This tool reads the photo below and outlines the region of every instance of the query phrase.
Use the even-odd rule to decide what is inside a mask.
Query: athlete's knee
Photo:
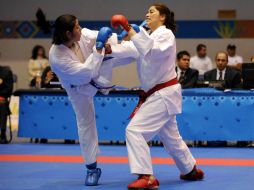
[[[133,126],[127,126],[127,128],[125,130],[126,138],[130,138],[129,137],[134,135],[138,133],[137,132]]]
[[[125,132],[126,136],[130,134],[131,132],[132,131],[130,126],[127,126],[125,130]]]

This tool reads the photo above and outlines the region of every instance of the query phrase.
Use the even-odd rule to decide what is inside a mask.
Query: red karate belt
[[[139,101],[135,108],[129,117],[129,119],[133,118],[134,116],[137,112],[141,106],[146,100],[147,98],[155,92],[167,87],[177,84],[178,84],[178,80],[175,78],[173,79],[168,81],[160,84],[158,84],[146,92],[142,90],[139,94]]]
[[[0,96],[0,100],[1,102],[5,101],[5,98]]]

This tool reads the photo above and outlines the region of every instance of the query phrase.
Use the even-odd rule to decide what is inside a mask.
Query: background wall
[[[35,0],[0,0],[0,21],[22,21],[27,20],[29,21],[36,20],[35,14],[39,6],[46,14],[47,19],[53,21],[59,15],[68,13],[75,14],[81,21],[108,21],[113,14],[118,13],[124,14],[131,20],[143,20],[148,8],[150,4],[158,1],[144,0],[62,0],[45,0],[41,1]],[[253,9],[254,5],[254,1],[250,0],[216,0],[212,1],[206,0],[163,0],[159,2],[167,4],[175,13],[177,22],[178,20],[187,21],[218,20],[218,10],[236,10],[236,20],[254,20]],[[27,88],[28,84],[27,64],[30,57],[33,46],[37,44],[41,44],[48,50],[51,45],[51,38],[45,38],[41,39],[35,38],[21,38],[13,39],[0,38],[0,51],[1,55],[0,62],[1,65],[9,65],[18,76],[18,88]],[[228,43],[236,44],[238,54],[243,56],[246,63],[254,53],[254,38],[219,38],[215,39],[201,38],[179,38],[177,41],[177,51],[187,49],[193,56],[195,53],[196,44],[202,43],[206,44],[208,48],[208,55],[213,58],[216,52],[225,49]],[[113,83],[127,87],[138,86],[139,84],[135,67],[135,63],[121,68],[114,69]],[[0,35],[2,33],[0,25]],[[200,33],[203,32],[201,27]]]

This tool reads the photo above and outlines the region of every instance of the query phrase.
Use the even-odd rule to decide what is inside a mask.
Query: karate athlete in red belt
[[[143,100],[139,105],[140,107],[136,109],[132,119],[128,125],[126,131],[126,139],[131,173],[138,175],[138,179],[128,185],[128,189],[158,189],[159,185],[159,181],[153,176],[153,171],[150,150],[147,142],[151,140],[157,134],[166,150],[172,157],[181,173],[180,178],[184,180],[202,180],[204,176],[204,172],[196,167],[196,162],[181,136],[178,130],[176,118],[176,114],[182,113],[182,104],[181,85],[177,83],[175,69],[176,47],[175,37],[173,33],[176,28],[174,18],[174,13],[166,6],[162,4],[153,4],[149,9],[146,18],[147,24],[151,31],[150,36],[142,27],[136,28],[131,26],[125,16],[121,15],[114,15],[111,19],[112,26],[116,28],[120,26],[127,31],[131,41],[120,45],[124,48],[124,55],[137,55],[132,51],[137,51],[138,55],[136,59],[139,78],[143,89],[144,89]],[[122,48],[112,45],[112,55],[119,52]]]

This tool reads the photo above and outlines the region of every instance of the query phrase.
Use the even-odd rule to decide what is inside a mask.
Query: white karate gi
[[[102,54],[97,53],[94,47],[98,31],[94,31],[84,28],[82,31],[81,39],[78,43],[81,51],[86,62],[82,63],[72,50],[63,45],[52,45],[49,52],[49,61],[52,69],[58,77],[62,85],[66,90],[76,115],[78,130],[79,140],[81,148],[81,151],[87,165],[96,162],[96,158],[99,151],[98,144],[98,139],[95,119],[95,115],[93,97],[96,93],[98,89],[89,84],[92,79],[98,82],[102,85],[108,86],[111,79],[113,60],[105,61],[109,63],[102,63],[104,57],[104,53]],[[117,37],[115,34],[108,40],[112,43],[117,43]]]
[[[162,89],[149,96],[145,102],[141,106],[126,128],[126,139],[131,172],[135,174],[153,174],[151,158],[149,146],[146,144],[156,135],[158,135],[166,150],[173,158],[177,166],[182,174],[187,174],[192,170],[196,162],[179,133],[176,120],[176,114],[181,113],[182,109],[182,104],[181,87],[179,83]],[[145,91],[147,91],[156,85],[170,80],[176,78],[175,65],[176,49],[175,38],[172,32],[164,26],[158,28],[149,36],[146,31],[141,28],[140,32],[131,38],[133,44],[127,42],[121,45],[126,46],[123,54],[121,54],[121,48],[112,46],[113,56],[116,57],[127,56],[127,54],[136,58],[139,77],[142,86]],[[135,56],[135,47],[139,56]]]

